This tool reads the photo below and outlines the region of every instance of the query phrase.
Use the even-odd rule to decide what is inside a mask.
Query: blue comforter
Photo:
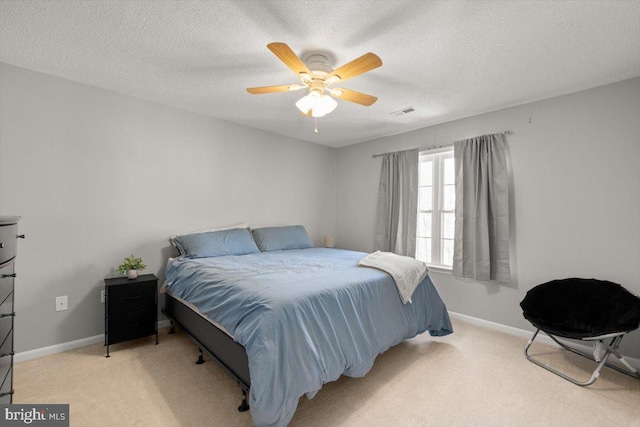
[[[403,305],[392,278],[380,270],[356,266],[365,253],[335,249],[314,248],[211,258],[189,259],[178,258],[168,265],[166,274],[167,288],[171,293],[193,304],[204,314],[227,329],[237,342],[244,346],[248,355],[251,381],[250,402],[253,425],[259,426],[285,426],[291,421],[301,395],[312,398],[324,383],[336,380],[342,375],[361,378],[370,370],[377,355],[400,342],[428,330],[432,336],[442,336],[452,333],[452,327],[444,304],[428,275],[414,292],[411,304]]]

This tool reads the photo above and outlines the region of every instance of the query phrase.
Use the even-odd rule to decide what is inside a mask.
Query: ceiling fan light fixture
[[[310,110],[313,117],[322,117],[332,112],[337,107],[337,102],[332,98],[314,90],[296,102],[296,107],[304,114],[308,114]]]
[[[329,114],[330,113],[335,110],[336,106],[337,108],[337,103],[334,99],[329,96],[325,95],[321,95],[319,99],[320,109],[320,111],[324,113],[323,115]]]
[[[304,114],[308,114],[308,113],[311,108],[311,102],[309,99],[308,95],[305,95],[305,96],[298,100],[295,104],[298,109]]]

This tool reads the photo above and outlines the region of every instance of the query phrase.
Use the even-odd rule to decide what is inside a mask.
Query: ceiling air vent
[[[412,112],[416,110],[412,107],[406,107],[402,109],[391,113],[390,114],[396,117],[400,117],[401,116]]]

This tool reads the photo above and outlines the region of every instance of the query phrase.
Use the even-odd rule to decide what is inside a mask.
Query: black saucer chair
[[[617,350],[623,337],[640,326],[640,298],[616,283],[592,279],[570,278],[552,281],[537,286],[528,291],[520,305],[525,318],[537,328],[533,336],[529,341],[524,352],[528,360],[580,386],[589,386],[599,377],[601,369],[606,366],[628,375],[640,378],[640,372],[623,358]],[[565,349],[599,363],[588,381],[581,382],[531,357],[528,351],[540,330],[544,332],[559,345]],[[593,357],[575,349],[559,341],[557,337],[572,339],[593,343]],[[610,354],[614,354],[628,370],[624,369],[606,362]]]

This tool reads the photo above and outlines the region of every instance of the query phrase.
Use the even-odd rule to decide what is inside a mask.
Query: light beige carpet
[[[372,370],[363,378],[341,378],[335,382],[326,384],[313,400],[301,399],[291,426],[611,426],[640,427],[640,381],[606,368],[594,385],[584,388],[572,384],[527,361],[522,353],[526,340],[454,320],[455,334],[435,339],[425,334],[400,344],[379,356]],[[167,335],[167,329],[162,329],[158,347],[151,337],[113,346],[108,360],[103,345],[95,345],[20,363],[15,366],[15,403],[69,403],[71,426],[251,426],[250,413],[239,413],[236,409],[241,400],[240,388],[212,361],[196,366],[197,348],[185,334]],[[592,362],[578,356],[539,344],[532,354],[583,378],[589,378]]]

